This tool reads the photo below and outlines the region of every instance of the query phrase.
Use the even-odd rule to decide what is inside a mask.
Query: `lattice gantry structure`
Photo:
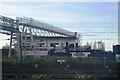
[[[16,36],[17,38],[17,55],[20,59],[21,55],[21,45],[20,40],[21,40],[20,36],[21,38],[19,28],[19,24],[18,20],[16,20],[3,16],[0,15],[0,33],[7,34],[7,35],[11,35],[10,40],[10,45],[8,57],[10,58],[11,56],[11,49],[13,36]]]
[[[46,23],[41,22],[37,20],[31,19],[33,18],[24,17],[22,18],[17,18],[18,22],[19,20],[19,26],[20,24],[19,28],[21,32],[30,33],[32,33],[32,35],[41,36],[45,37],[46,36],[48,37],[53,36],[51,37],[55,36],[54,37],[58,36],[65,37],[71,37],[75,36],[75,33],[62,29],[51,25]]]
[[[54,26],[47,23],[42,22],[34,19],[33,18],[25,17],[16,17],[16,19],[12,19],[4,16],[0,16],[0,33],[6,34],[11,36],[10,40],[10,44],[9,55],[8,55],[10,58],[11,52],[12,40],[13,38],[16,39],[17,43],[17,54],[19,58],[21,58],[23,54],[22,55],[23,51],[23,48],[27,48],[25,47],[29,45],[26,44],[29,38],[30,42],[30,45],[32,49],[32,53],[36,54],[34,53],[36,53],[36,49],[38,49],[35,47],[38,47],[36,43],[35,42],[35,38],[39,39],[38,40],[42,38],[47,38],[47,40],[52,38],[52,39],[57,38],[61,38],[61,39],[63,38],[74,39],[74,42],[79,42],[79,38],[76,32],[71,32],[67,30],[62,29]],[[48,47],[47,43],[46,46],[44,47]],[[26,53],[26,51],[23,52]],[[73,42],[72,40],[71,42]],[[48,43],[50,42],[46,42]],[[25,44],[27,45],[24,45]]]

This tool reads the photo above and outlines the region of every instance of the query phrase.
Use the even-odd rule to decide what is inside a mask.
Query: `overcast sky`
[[[118,43],[117,35],[118,29],[118,3],[116,2],[18,2],[4,2],[0,4],[0,15],[7,16],[15,19],[17,17],[25,16],[34,18],[35,19],[57,26],[61,28],[65,29],[82,34],[82,43],[85,44],[88,40],[88,42],[98,41],[102,40],[105,44],[107,50],[112,50],[112,45]],[[0,38],[1,38],[0,42],[1,46],[5,45],[6,41],[7,42],[9,41],[3,40],[7,38],[5,35],[1,35],[0,33]]]

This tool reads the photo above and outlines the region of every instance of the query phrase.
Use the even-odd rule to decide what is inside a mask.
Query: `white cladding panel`
[[[75,33],[74,32],[70,32],[70,31],[59,28],[51,25],[47,23],[42,22],[37,20],[31,19],[33,18],[24,17],[22,18],[15,18],[20,21],[18,22],[22,24],[27,24],[35,27],[38,28],[46,30],[55,32],[61,34],[68,36],[75,36]]]
[[[69,44],[74,44],[75,46],[76,40],[77,39],[68,39],[60,38],[62,39],[56,38],[47,38],[49,39],[45,38],[43,38],[41,39],[37,40],[39,39],[34,39],[35,43],[34,44],[37,45],[37,43],[44,43],[45,47],[50,47],[50,43],[58,43],[58,46],[61,46],[61,43],[63,43],[65,48],[66,44],[67,41],[68,43]],[[28,44],[27,43],[29,43],[29,45],[32,45],[32,43],[27,40],[28,42],[25,41],[23,38],[22,42],[25,43],[26,42],[27,46]],[[25,44],[24,43],[24,45],[25,45]]]
[[[66,47],[66,42],[68,42],[68,44],[74,44],[75,46],[76,42],[76,39],[62,38],[43,38],[39,39],[32,39],[34,40],[35,50],[35,55],[32,48],[30,47],[33,45],[29,39],[28,39],[26,42],[24,38],[22,41],[22,46],[26,46],[26,48],[23,47],[23,52],[22,52],[24,56],[29,55],[33,55],[37,56],[48,55],[48,51],[52,48],[54,48],[49,45],[52,43],[58,43],[58,47],[56,48],[62,47]],[[42,47],[38,46],[39,44],[43,43],[44,43],[44,46]],[[61,45],[65,44],[64,45],[64,46]]]

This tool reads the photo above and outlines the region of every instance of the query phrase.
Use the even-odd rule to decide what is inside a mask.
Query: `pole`
[[[10,41],[10,48],[9,49],[8,58],[11,58],[11,54],[12,42],[13,32],[11,32]]]
[[[21,57],[22,54],[21,49],[21,33],[19,31],[19,22],[20,21],[16,20],[16,26],[18,30],[17,31],[17,55],[20,61],[22,59],[22,55]]]

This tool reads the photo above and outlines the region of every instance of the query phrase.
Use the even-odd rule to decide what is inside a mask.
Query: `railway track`
[[[119,76],[119,71],[110,70],[112,71],[102,69],[94,70],[74,70],[58,69],[48,69],[32,68],[3,68],[2,71],[2,77],[5,78],[46,78],[53,79],[51,78],[58,79],[56,78],[61,79],[61,78],[68,79],[68,78],[72,79],[83,76],[89,78],[95,78],[93,77],[98,78],[118,78]]]

